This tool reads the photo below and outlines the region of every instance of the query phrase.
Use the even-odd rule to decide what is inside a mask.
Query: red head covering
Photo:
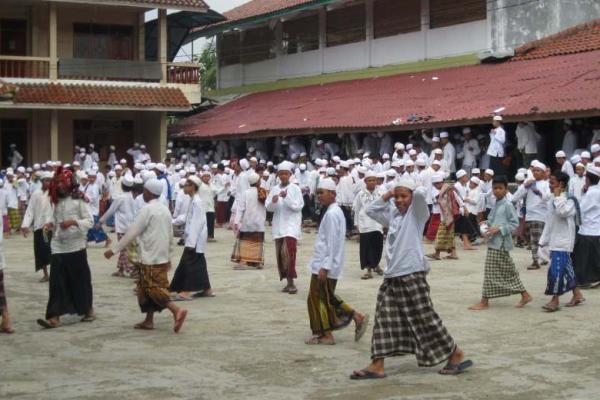
[[[63,166],[59,166],[55,172],[54,176],[50,184],[49,191],[50,196],[52,203],[56,204],[58,201],[58,187],[61,182],[67,190],[69,194],[73,195],[76,191],[77,186],[74,178],[73,173],[70,169],[64,168]]]

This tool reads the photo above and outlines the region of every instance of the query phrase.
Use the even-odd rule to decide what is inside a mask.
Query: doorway
[[[74,128],[74,145],[88,149],[89,143],[94,143],[96,152],[99,154],[101,164],[100,167],[104,166],[108,158],[110,144],[115,146],[118,159],[125,158],[131,161],[126,152],[132,145],[134,141],[134,122],[130,120],[98,120],[73,120]]]
[[[0,164],[4,168],[10,166],[10,158],[11,154],[10,145],[15,144],[17,149],[24,159],[21,165],[27,165],[28,157],[27,145],[28,121],[25,119],[0,119]]]

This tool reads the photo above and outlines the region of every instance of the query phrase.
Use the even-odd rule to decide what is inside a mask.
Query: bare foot
[[[305,344],[310,345],[335,345],[335,340],[331,337],[323,337],[313,336],[305,341]]]
[[[187,310],[183,309],[179,309],[175,316],[173,317],[175,318],[174,331],[175,333],[179,333],[187,316]]]
[[[153,330],[154,328],[154,327],[153,323],[149,323],[145,321],[143,321],[143,322],[135,324],[134,327],[134,329],[145,330]]]
[[[533,299],[533,298],[530,294],[526,292],[522,296],[521,302],[520,300],[515,307],[518,308],[523,308],[526,304],[530,303]]]
[[[480,302],[468,308],[470,310],[476,311],[485,310],[489,308],[489,304],[486,302]]]

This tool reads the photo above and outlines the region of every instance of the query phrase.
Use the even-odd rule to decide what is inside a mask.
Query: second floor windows
[[[134,32],[133,27],[129,26],[90,24],[79,24],[74,24],[73,55],[74,58],[100,59],[119,60],[133,60],[134,56]]]

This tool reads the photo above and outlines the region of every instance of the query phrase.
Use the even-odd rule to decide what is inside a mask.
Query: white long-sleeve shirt
[[[565,173],[566,174],[572,179],[575,174],[572,164],[567,160],[562,164],[561,168],[561,172]]]
[[[34,231],[44,228],[43,227],[52,216],[52,208],[49,195],[47,191],[38,190],[32,194],[30,201],[24,215],[21,227],[24,228],[28,228],[32,226]]]
[[[502,127],[498,127],[491,130],[490,135],[490,143],[487,150],[487,155],[495,157],[504,157],[504,148],[506,140],[506,135],[504,130]]]
[[[207,240],[207,228],[206,211],[204,207],[203,201],[197,193],[192,199],[187,214],[185,226],[185,247],[195,249],[196,253],[204,254]]]
[[[115,231],[120,234],[124,234],[134,221],[135,215],[135,201],[131,192],[123,192],[114,198],[109,208],[100,219],[99,222],[103,224],[108,219],[114,215],[115,217]]]
[[[168,208],[156,199],[154,199],[149,202],[141,209],[134,222],[120,241],[114,245],[113,252],[117,253],[124,249],[132,240],[137,239],[139,247],[139,258],[141,263],[145,265],[155,265],[164,264],[170,261],[172,253],[172,243],[173,231],[171,228],[171,216]]]
[[[89,201],[89,206],[93,216],[99,216],[100,191],[98,185],[95,183],[90,183],[82,190],[85,194]]]
[[[265,205],[258,201],[257,187],[251,187],[244,192],[243,191],[241,198],[235,198],[238,202],[238,206],[234,221],[236,225],[240,225],[240,231],[245,232],[264,232],[265,230],[266,210]]]
[[[548,246],[550,251],[557,251],[572,252],[574,247],[576,235],[576,225],[575,221],[576,211],[575,202],[563,193],[561,196],[555,197],[550,201],[550,208],[542,234],[539,241],[539,246]]]
[[[562,150],[566,153],[567,160],[569,160],[575,152],[577,148],[577,137],[575,133],[571,130],[568,130],[564,135],[562,146]]]
[[[203,207],[206,212],[215,212],[215,202],[214,200],[216,195],[220,190],[220,189],[209,184],[202,183],[198,191],[198,194],[203,203]]]
[[[543,180],[536,181],[526,189],[525,184],[516,191],[512,199],[513,203],[526,196],[525,206],[526,208],[526,213],[525,220],[528,222],[532,221],[545,222],[548,215],[548,202],[552,197],[548,182]]]
[[[580,177],[580,176],[576,174],[576,175],[572,177],[569,181],[569,187],[568,191],[569,195],[573,196],[580,202],[581,202],[583,194],[583,188],[585,184],[585,177]]]
[[[342,273],[345,261],[345,244],[346,226],[344,214],[339,206],[335,203],[329,205],[323,217],[320,225],[318,231],[314,246],[313,255],[309,263],[309,269],[312,274],[318,274],[321,269],[328,269],[328,278],[335,279],[339,279]]]
[[[456,152],[455,148],[452,144],[452,143],[449,142],[444,145],[443,150],[443,159],[448,167],[448,171],[452,173],[452,172],[456,172],[456,165],[455,161],[456,157]]]
[[[388,233],[385,248],[386,266],[384,270],[384,278],[392,278],[407,275],[418,272],[428,272],[430,267],[425,257],[420,232],[422,232],[429,217],[429,212],[426,200],[426,192],[424,188],[417,188],[413,193],[412,202],[405,214],[401,214],[391,202],[386,202],[379,198],[367,207],[367,215],[388,228]]]
[[[581,217],[582,221],[579,231],[579,234],[587,236],[600,236],[600,185],[597,184],[589,187],[586,193],[582,197],[580,204]]]
[[[470,188],[468,189],[466,198],[464,200],[465,206],[468,212],[472,214],[478,214],[480,211],[480,203],[481,193],[479,187],[474,188]]]
[[[77,252],[86,248],[87,242],[87,231],[92,228],[94,220],[90,209],[87,203],[82,199],[74,199],[70,197],[59,199],[57,204],[53,205],[53,209],[46,223],[54,223],[53,235],[51,243],[51,250],[52,254],[60,254]],[[74,220],[77,224],[66,229],[61,229],[60,224],[68,220]]]
[[[177,226],[180,226],[185,224],[186,217],[191,200],[190,196],[181,191],[181,193],[177,196],[173,213],[173,219],[172,223]]]
[[[383,229],[382,225],[367,215],[366,210],[367,210],[367,206],[380,197],[376,190],[370,193],[367,189],[363,189],[356,196],[353,204],[354,224],[358,229],[359,233],[365,233],[378,231],[383,233]]]
[[[337,195],[336,200],[339,205],[347,206],[351,206],[354,200],[354,180],[352,176],[347,175],[340,178],[337,187]]]
[[[536,131],[533,123],[527,123],[522,126],[519,124],[516,129],[516,135],[518,142],[517,146],[519,150],[528,154],[538,154],[538,143],[541,137]]]
[[[481,151],[477,139],[470,139],[463,144],[463,147],[461,152],[458,156],[463,159],[463,167],[476,167],[477,163],[477,158]]]
[[[272,223],[272,233],[273,239],[277,239],[285,237],[292,237],[298,240],[302,239],[301,238],[302,210],[304,206],[304,202],[302,193],[300,189],[297,185],[289,183],[285,188],[280,185],[274,186],[271,190],[265,204],[267,210],[274,213]],[[283,190],[287,193],[285,198],[279,197],[277,203],[273,203],[273,197],[279,195]]]

